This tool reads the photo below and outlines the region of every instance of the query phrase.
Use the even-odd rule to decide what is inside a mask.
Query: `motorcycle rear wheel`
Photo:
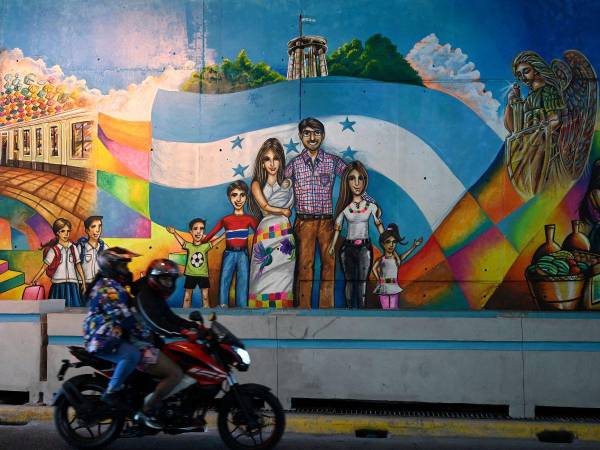
[[[124,425],[124,418],[109,417],[104,419],[93,425],[86,426],[77,416],[76,410],[70,403],[66,397],[62,397],[56,402],[54,413],[54,418],[55,426],[59,434],[67,444],[75,448],[91,450],[105,447],[119,437]],[[100,396],[104,391],[106,387],[106,382],[90,375],[80,375],[69,380],[78,390],[83,395],[91,401],[100,405]]]
[[[224,397],[219,409],[217,425],[220,436],[230,450],[266,450],[274,448],[283,435],[285,427],[285,415],[282,406],[276,396],[267,390],[262,391],[248,392],[240,392],[253,406],[253,413],[257,415],[259,426],[256,430],[248,430],[245,417],[238,404],[237,400],[234,395],[228,395]],[[271,428],[269,435],[266,439],[263,433],[267,427]]]

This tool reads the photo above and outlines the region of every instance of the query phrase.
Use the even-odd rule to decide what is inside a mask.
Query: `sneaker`
[[[226,304],[220,304],[220,308],[228,308],[228,305]]]
[[[121,398],[120,391],[116,392],[106,392],[102,394],[100,398],[102,402],[114,409],[123,410],[128,410],[130,406],[123,402]]]
[[[134,421],[140,422],[150,428],[157,429],[161,429],[164,427],[160,424],[159,420],[148,413],[140,411],[134,416]]]

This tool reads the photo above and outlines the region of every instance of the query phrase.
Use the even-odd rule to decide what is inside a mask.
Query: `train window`
[[[28,129],[24,129],[23,132],[23,152],[24,156],[30,156],[31,152],[31,141],[30,130]]]
[[[74,158],[88,159],[90,155],[92,146],[92,132],[93,122],[91,121],[72,123],[72,150],[71,157]]]
[[[58,141],[59,141],[58,134],[58,126],[51,126],[50,129],[50,143],[51,157],[55,157],[59,156]]]
[[[36,155],[39,157],[43,155],[42,136],[42,128],[36,128],[35,131],[35,135]]]

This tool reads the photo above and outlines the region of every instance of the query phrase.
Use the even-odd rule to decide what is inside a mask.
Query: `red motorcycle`
[[[69,346],[70,353],[79,361],[74,363],[64,359],[58,378],[61,382],[70,367],[92,367],[96,373],[76,376],[64,382],[54,401],[54,421],[59,434],[70,445],[77,448],[96,449],[106,446],[119,437],[136,437],[163,432],[169,434],[206,431],[204,418],[208,410],[216,409],[218,430],[223,441],[231,450],[252,449],[271,449],[279,442],[285,430],[285,417],[283,409],[279,401],[269,388],[258,384],[238,384],[233,369],[246,372],[250,365],[250,357],[242,342],[216,320],[216,315],[212,313],[205,340],[201,342],[181,340],[165,344],[161,350],[178,364],[190,379],[190,386],[179,392],[164,399],[156,416],[163,428],[159,430],[151,428],[133,419],[136,412],[141,410],[144,397],[154,390],[157,380],[142,372],[136,371],[128,378],[123,396],[123,403],[131,406],[127,409],[111,407],[100,400],[100,396],[105,390],[115,365],[86,352],[82,347]],[[190,314],[190,320],[202,322],[202,316],[197,310]]]

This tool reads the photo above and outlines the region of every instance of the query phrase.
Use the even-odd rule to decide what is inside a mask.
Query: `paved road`
[[[598,442],[586,442],[576,441],[571,444],[555,444],[526,440],[510,440],[492,439],[483,441],[470,439],[416,438],[359,439],[354,437],[338,436],[320,436],[288,433],[284,437],[277,450],[392,450],[503,450],[573,449],[584,450],[597,450],[600,446]],[[64,450],[71,449],[60,438],[54,430],[52,422],[33,422],[23,426],[0,426],[0,449],[7,450],[33,449],[38,450]],[[214,430],[204,434],[191,434],[175,436],[166,436],[162,435],[137,439],[123,439],[117,441],[109,448],[115,450],[136,450],[142,447],[146,450],[199,450],[215,450],[225,448]]]

